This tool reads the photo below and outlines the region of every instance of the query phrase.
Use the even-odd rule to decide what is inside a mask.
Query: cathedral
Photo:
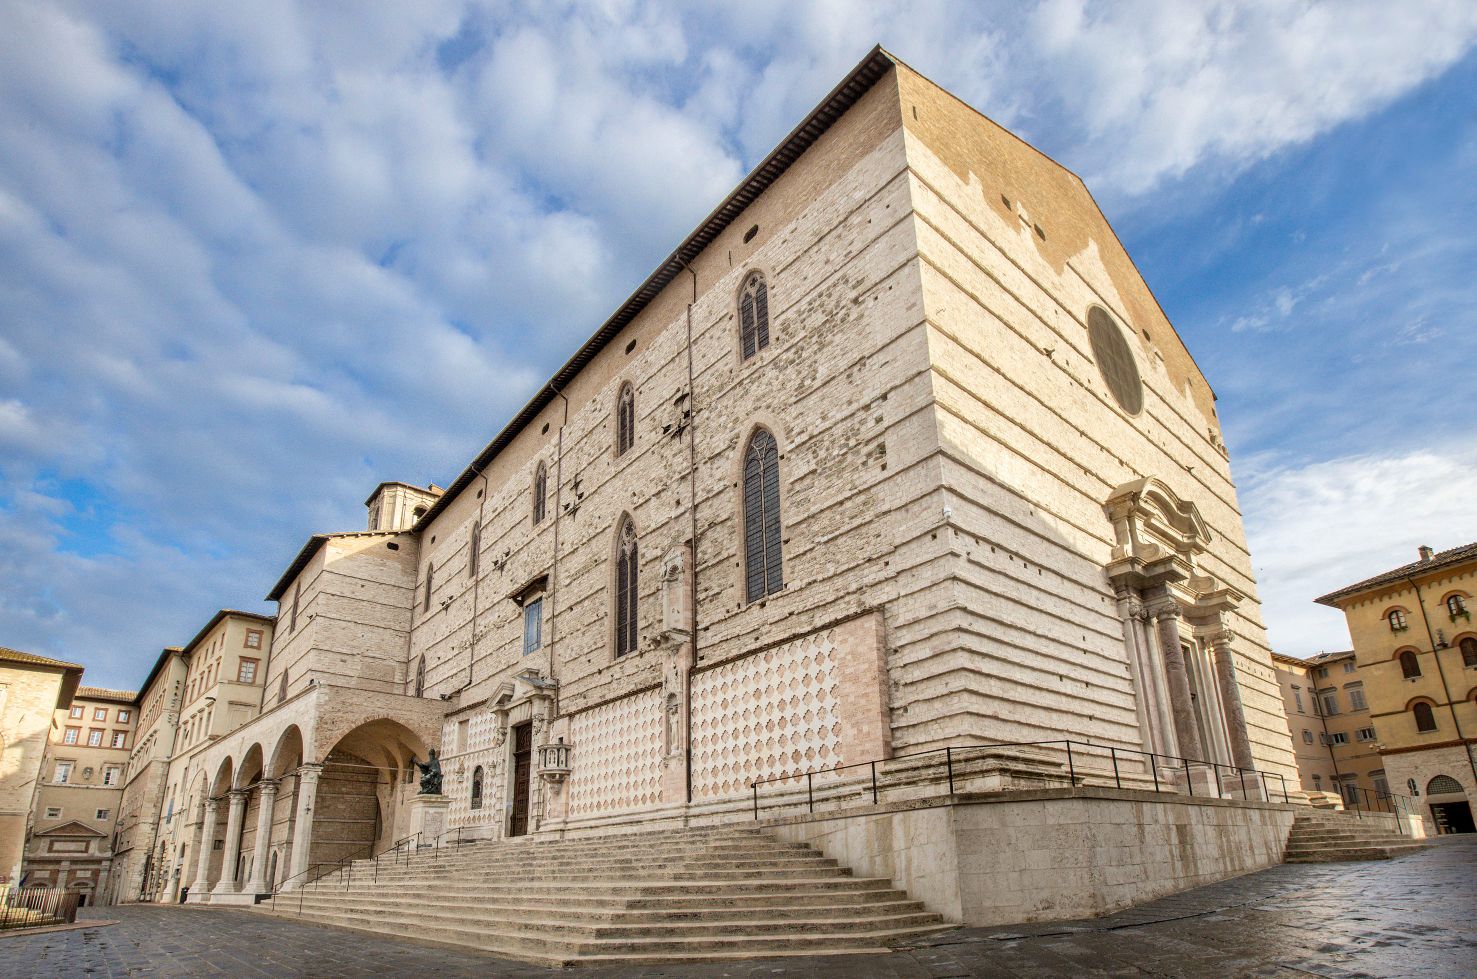
[[[259,669],[259,712],[171,766],[153,873],[159,899],[231,902],[293,887],[315,865],[382,850],[415,833],[477,839],[751,820],[761,802],[790,803],[823,773],[897,771],[936,749],[1015,744],[1002,778],[1077,778],[1086,751],[1064,759],[1050,743],[1090,744],[1118,778],[1215,797],[1264,798],[1268,775],[1297,786],[1287,723],[1258,606],[1250,558],[1211,387],[1078,176],[876,48],[658,266],[446,487],[385,482],[370,495],[365,528],[311,535],[266,596],[279,607]],[[440,766],[441,792],[419,792],[432,749]]]

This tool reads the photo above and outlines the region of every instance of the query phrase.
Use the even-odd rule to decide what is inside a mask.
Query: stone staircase
[[[257,906],[258,912],[462,947],[548,965],[721,961],[783,956],[885,952],[892,944],[951,926],[883,879],[861,879],[806,845],[783,842],[755,828],[716,827],[554,841],[533,837],[422,850],[395,863],[388,857],[356,862],[352,868]]]
[[[1361,818],[1354,813],[1326,812],[1301,813],[1295,816],[1284,856],[1285,863],[1302,863],[1386,859],[1426,848],[1427,843],[1407,837],[1383,825],[1383,820]]]

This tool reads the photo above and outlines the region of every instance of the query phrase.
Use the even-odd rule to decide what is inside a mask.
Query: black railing
[[[381,858],[388,856],[393,867],[403,859],[408,863],[411,855],[423,848],[430,848],[439,851],[443,841],[449,846],[462,843],[463,827],[457,826],[430,838],[419,832],[397,840],[374,852],[372,842],[359,849],[371,851],[365,855],[352,854],[336,861],[310,864],[307,870],[277,884],[270,898],[274,912],[279,897],[287,883],[303,878],[296,890],[298,897],[298,914],[302,913],[305,892],[310,885],[318,884],[338,872],[344,890],[352,884],[355,864],[364,861],[373,862],[370,871],[377,884]]]
[[[81,893],[58,888],[35,887],[0,887],[0,931],[74,923]]]
[[[1398,816],[1407,816],[1414,811],[1412,800],[1405,796],[1377,789],[1372,792],[1367,788],[1351,785],[1342,785],[1339,792],[1346,811],[1352,810],[1361,819],[1366,813],[1378,814],[1382,813]]]
[[[822,801],[856,802],[859,795],[879,805],[885,792],[914,791],[908,798],[918,798],[916,791],[934,784],[947,787],[949,796],[982,778],[998,775],[1003,765],[1012,781],[1037,781],[1045,784],[1092,785],[1151,789],[1156,792],[1196,794],[1196,774],[1213,782],[1212,798],[1239,789],[1240,798],[1291,801],[1283,775],[1214,762],[1068,739],[952,746],[819,770],[758,779],[751,783],[755,820],[765,806],[803,806],[812,813],[816,810],[818,785]],[[796,782],[805,781],[803,799],[798,784],[780,801],[761,802],[761,786]],[[1024,749],[1012,768],[1012,759],[999,755],[1004,749]],[[1053,763],[1059,768],[1054,773],[1043,766]]]

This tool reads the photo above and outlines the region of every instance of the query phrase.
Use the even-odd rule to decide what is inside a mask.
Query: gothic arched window
[[[769,345],[769,316],[767,286],[762,273],[754,272],[745,282],[740,292],[739,307],[742,359],[747,360]]]
[[[1412,712],[1415,717],[1417,732],[1429,732],[1437,730],[1437,725],[1433,710],[1429,703],[1422,701],[1413,704]]]
[[[547,486],[547,468],[544,462],[539,462],[535,471],[533,486],[532,522],[536,525],[542,522],[546,514]]]
[[[1403,678],[1419,678],[1422,674],[1416,653],[1410,650],[1404,650],[1398,654]]]
[[[634,390],[630,382],[621,386],[617,401],[617,436],[616,453],[618,457],[633,447],[635,424]]]
[[[414,696],[419,697],[424,696],[425,672],[425,659],[423,654],[417,661],[414,684]]]
[[[482,808],[483,794],[483,770],[482,766],[477,766],[472,774],[470,801],[470,809],[475,810]]]
[[[780,507],[780,487],[777,446],[774,436],[765,429],[759,429],[752,435],[745,454],[743,473],[743,522],[745,566],[746,600],[752,602],[779,591],[783,586]]]
[[[615,656],[622,656],[636,650],[638,635],[637,603],[639,582],[638,542],[633,522],[627,515],[621,521],[617,533],[615,608]]]

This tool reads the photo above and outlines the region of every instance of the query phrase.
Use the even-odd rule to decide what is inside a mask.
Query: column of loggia
[[[252,864],[251,875],[243,889],[245,893],[262,894],[267,892],[266,879],[276,797],[279,783],[275,780],[262,779],[258,784],[260,792],[258,817]]]
[[[190,893],[193,899],[203,901],[208,894],[210,889],[209,872],[210,858],[213,848],[218,818],[218,800],[214,798],[206,798],[204,805],[203,822],[200,842],[196,854],[196,867],[193,881],[190,885]]]
[[[247,789],[232,789],[229,793],[229,805],[225,843],[220,879],[212,892],[213,895],[223,895],[237,893],[236,866],[239,859],[243,818],[247,796]]]
[[[298,770],[296,809],[289,870],[281,885],[282,891],[292,890],[302,885],[304,875],[308,869],[317,786],[324,766],[320,764],[310,763],[301,766]]]

